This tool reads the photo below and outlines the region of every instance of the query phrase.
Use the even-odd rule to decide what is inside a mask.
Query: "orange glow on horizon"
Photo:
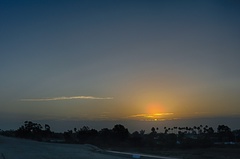
[[[153,114],[137,114],[126,117],[129,118],[140,120],[155,121],[162,121],[167,119],[171,119],[171,118],[173,114],[174,113],[157,113]]]
[[[150,103],[149,105],[148,103],[146,110],[147,114],[157,114],[163,112],[163,108],[160,104],[156,103]]]
[[[133,120],[146,121],[159,121],[170,120],[174,118],[174,113],[170,112],[166,110],[165,109],[164,105],[161,101],[161,104],[159,101],[148,99],[148,101],[153,101],[151,102],[147,102],[145,98],[144,100],[141,101],[140,100],[138,105],[140,105],[142,109],[136,110],[132,112],[132,113],[125,117],[123,118],[125,118]]]

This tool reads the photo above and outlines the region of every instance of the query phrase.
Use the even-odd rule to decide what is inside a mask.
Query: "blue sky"
[[[123,1],[38,1],[0,1],[0,72],[1,76],[0,89],[0,114],[10,117],[13,121],[26,120],[144,120],[166,120],[205,117],[239,116],[240,112],[239,104],[240,84],[240,52],[240,18],[240,2],[235,0],[183,1],[168,0],[158,1],[141,1],[137,0]]]

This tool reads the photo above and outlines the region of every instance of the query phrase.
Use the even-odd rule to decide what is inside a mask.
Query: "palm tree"
[[[164,127],[165,132],[164,130],[165,134],[167,134],[168,130],[167,127]]]
[[[155,133],[156,131],[154,127],[151,128],[152,133]]]

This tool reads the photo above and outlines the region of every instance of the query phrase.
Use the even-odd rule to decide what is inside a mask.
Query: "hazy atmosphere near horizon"
[[[182,0],[78,0],[38,0],[6,1],[0,0],[0,7],[0,114],[1,129],[15,129],[26,120],[48,122],[55,130],[64,130],[83,125],[100,128],[123,122],[130,129],[147,129],[147,126],[167,126],[167,124],[199,124],[204,123],[215,124],[229,124],[233,128],[237,128],[240,120],[240,0]]]

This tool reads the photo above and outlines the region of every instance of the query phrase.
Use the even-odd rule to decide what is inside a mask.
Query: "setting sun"
[[[146,108],[146,112],[149,114],[154,114],[163,112],[163,109],[161,105],[157,103],[152,103],[148,104]]]
[[[145,108],[144,113],[141,113],[128,116],[128,118],[135,119],[133,120],[154,121],[162,121],[167,119],[171,119],[173,114],[174,113],[165,112],[162,105],[157,102],[153,102],[148,104],[147,105]]]

